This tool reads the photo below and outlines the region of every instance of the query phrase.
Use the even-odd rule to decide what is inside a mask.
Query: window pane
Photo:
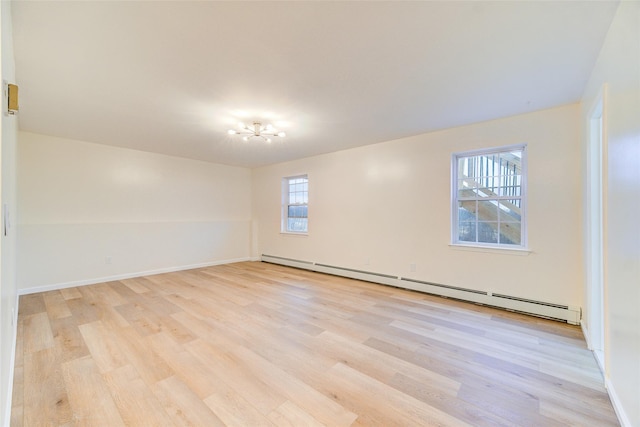
[[[498,222],[478,222],[478,242],[485,243],[498,243],[498,232],[497,230],[498,226]]]
[[[475,214],[476,210],[476,201],[475,200],[471,201],[458,201],[458,222],[470,221],[474,221],[477,219]]]
[[[521,167],[522,151],[518,150],[513,151],[500,153],[500,163],[502,171],[502,175],[521,175]]]
[[[498,221],[498,205],[497,201],[493,200],[486,201],[484,200],[478,200],[478,209],[477,213],[479,221]]]
[[[476,222],[459,222],[458,227],[458,240],[466,242],[476,242]]]
[[[291,218],[306,218],[307,216],[307,206],[303,205],[299,205],[301,206],[289,206],[288,209],[288,217]]]
[[[500,224],[500,234],[499,239],[501,244],[506,244],[521,245],[521,222],[506,222]]]
[[[505,175],[503,174],[501,178],[501,186],[520,186],[522,182],[522,176],[520,175]]]
[[[498,193],[500,196],[515,197],[520,197],[522,196],[521,191],[521,187],[519,186],[509,186],[505,187],[500,187]]]
[[[502,200],[499,205],[500,211],[500,221],[503,222],[517,221],[517,222],[521,221],[521,213],[519,205],[520,200]]]
[[[458,179],[468,178],[473,176],[473,168],[470,162],[473,162],[473,158],[468,157],[458,158]]]
[[[490,191],[486,187],[480,186],[477,190],[477,197],[482,198],[488,197],[492,197],[493,196]]]
[[[467,179],[459,179],[458,182],[458,198],[475,198],[476,196],[475,188],[478,187],[474,180]]]
[[[510,196],[521,197],[521,184],[522,180],[520,175],[514,175],[512,176],[504,176],[501,178],[500,189],[500,196]]]
[[[486,188],[492,190],[497,187],[499,186],[499,177],[487,176],[485,176],[480,178],[479,183],[479,187]]]
[[[287,230],[289,231],[302,232],[306,232],[307,230],[307,218],[288,218],[288,226]]]

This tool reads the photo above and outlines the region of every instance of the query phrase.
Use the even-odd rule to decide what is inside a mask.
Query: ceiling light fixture
[[[262,138],[265,142],[269,143],[272,141],[270,137],[284,137],[286,136],[285,132],[279,131],[277,130],[270,124],[263,126],[261,122],[253,122],[253,125],[250,126],[243,123],[238,123],[238,130],[228,130],[227,134],[234,135],[243,135],[243,140],[246,141],[254,137]]]

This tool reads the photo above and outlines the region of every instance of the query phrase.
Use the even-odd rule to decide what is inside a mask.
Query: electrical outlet
[[[409,266],[410,273],[411,272],[416,272],[416,265],[415,263],[411,263]]]
[[[108,265],[112,264],[112,257],[110,256],[106,256],[105,259],[105,263]]]
[[[365,263],[364,261],[364,265],[370,265],[370,258],[366,258]]]
[[[15,325],[14,324],[15,318],[15,307],[12,307],[11,312],[11,326]]]

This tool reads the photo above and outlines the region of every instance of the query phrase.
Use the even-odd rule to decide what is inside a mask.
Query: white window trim
[[[533,251],[527,248],[519,247],[509,247],[483,246],[463,244],[464,243],[456,244],[450,243],[449,245],[452,249],[457,250],[473,252],[490,253],[501,254],[526,256],[532,253]]]
[[[284,235],[299,236],[308,236],[309,225],[308,216],[308,211],[309,201],[307,198],[307,231],[291,231],[287,229],[288,217],[289,179],[305,178],[309,182],[308,174],[299,174],[284,177],[282,178],[281,187],[281,228],[280,233]]]
[[[527,183],[528,169],[527,165],[528,161],[527,143],[518,144],[459,152],[453,153],[451,157],[451,233],[450,247],[454,248],[475,248],[496,249],[510,251],[531,252],[528,247],[527,204],[528,192]],[[458,240],[458,193],[457,188],[458,176],[458,158],[497,153],[514,150],[522,150],[523,154],[521,166],[522,174],[522,182],[521,189],[522,193],[521,202],[521,245],[513,245],[494,243],[471,242]]]

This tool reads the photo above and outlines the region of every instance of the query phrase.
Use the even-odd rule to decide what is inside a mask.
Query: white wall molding
[[[585,319],[581,319],[580,324],[583,335],[587,344],[587,348],[592,351],[592,344],[591,346],[589,331],[585,321]]]
[[[25,295],[69,288],[96,284],[145,276],[161,274],[207,267],[240,262],[251,261],[252,259],[248,257],[233,259],[221,260],[203,263],[179,266],[123,274],[96,278],[62,283],[57,283],[48,285],[19,289],[19,295]]]
[[[611,401],[615,412],[622,427],[631,427],[632,425],[621,403],[613,385],[609,378],[606,377],[602,364],[600,360],[592,349],[589,338],[590,337],[586,322],[581,321],[581,328],[589,349],[592,353],[602,374],[604,385]]]
[[[614,386],[608,378],[605,378],[605,386],[611,400],[613,407],[622,427],[633,427],[631,422],[625,411],[623,406],[615,390]]]

